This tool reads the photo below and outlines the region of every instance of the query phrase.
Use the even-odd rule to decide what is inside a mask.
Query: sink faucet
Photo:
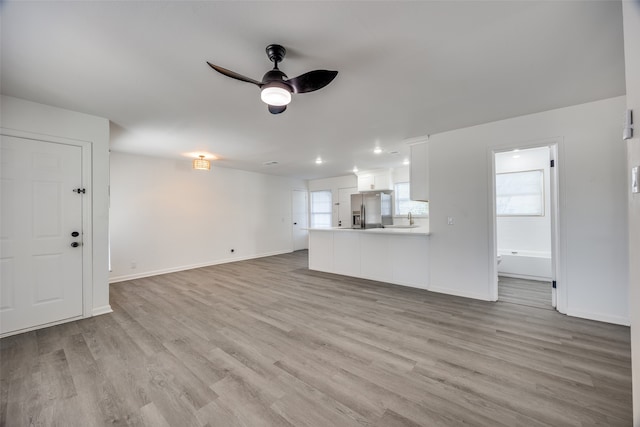
[[[414,225],[414,220],[411,212],[409,210],[408,215],[409,225]]]

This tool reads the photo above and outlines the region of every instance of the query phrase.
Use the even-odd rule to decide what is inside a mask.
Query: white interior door
[[[293,231],[293,249],[294,251],[308,248],[308,212],[307,191],[301,190],[292,190],[292,209]]]
[[[344,228],[351,228],[352,224],[351,199],[351,195],[358,193],[357,187],[351,187],[347,188],[340,188],[338,191],[338,199],[339,197],[338,206],[338,226]]]
[[[0,334],[17,331],[83,315],[82,261],[82,193],[74,190],[82,186],[82,147],[7,136],[2,136],[0,160],[1,164],[1,236],[0,259],[1,271],[0,294]],[[71,235],[78,232],[77,238]],[[71,247],[75,241],[78,245]]]

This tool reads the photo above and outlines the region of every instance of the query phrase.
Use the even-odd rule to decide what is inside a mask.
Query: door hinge
[[[550,160],[550,167],[553,167],[551,168],[555,167],[555,160]]]
[[[74,189],[73,192],[80,194],[84,194],[86,193],[86,189],[82,188],[76,188],[78,189]]]
[[[552,288],[555,289],[556,289],[557,285],[557,283],[554,279],[552,282]]]

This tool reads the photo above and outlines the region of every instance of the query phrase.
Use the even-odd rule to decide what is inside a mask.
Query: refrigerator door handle
[[[361,228],[366,228],[366,217],[365,206],[363,203],[361,206]]]

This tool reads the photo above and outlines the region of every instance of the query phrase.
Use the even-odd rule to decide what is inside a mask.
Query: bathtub
[[[551,256],[550,252],[521,251],[515,250],[499,250],[498,254],[501,258],[498,268],[498,274],[502,276],[527,279],[535,280],[550,281],[552,280]]]

